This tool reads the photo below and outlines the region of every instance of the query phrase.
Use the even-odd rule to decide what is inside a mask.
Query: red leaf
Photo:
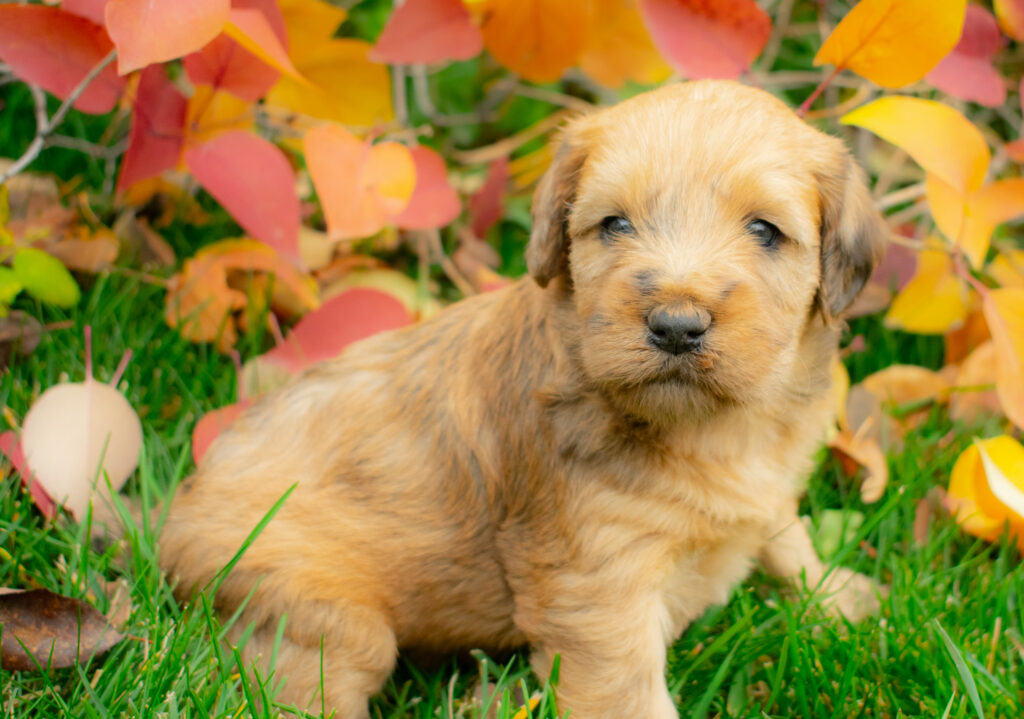
[[[56,516],[57,507],[41,484],[33,479],[17,435],[12,431],[0,432],[0,452],[8,457],[15,469],[21,477],[22,484],[27,488],[34,502],[44,516],[51,519]]]
[[[192,434],[192,452],[194,461],[197,466],[214,440],[252,403],[248,400],[242,400],[236,403],[207,412],[197,423]]]
[[[413,230],[440,228],[450,223],[460,214],[461,208],[459,197],[448,181],[447,171],[442,157],[436,151],[424,146],[416,146],[410,150],[416,169],[416,182],[414,190],[405,209],[393,219],[400,228]]]
[[[451,60],[465,60],[475,56],[481,52],[483,45],[482,35],[461,0],[408,0],[394,11],[370,54],[370,59],[379,62],[398,64],[433,63]]]
[[[104,11],[107,0],[63,0],[60,5],[61,9],[66,12],[86,18],[102,26],[105,24],[105,15]]]
[[[270,246],[286,257],[298,260],[298,233],[300,221],[300,209],[294,186],[294,175],[286,157],[275,145],[253,134],[238,130],[222,134],[199,146],[185,151],[185,162],[200,184],[223,205],[252,237]]]
[[[267,361],[282,366],[291,372],[296,372],[317,362],[337,356],[346,346],[377,333],[411,324],[411,319],[404,305],[390,294],[369,288],[354,288],[345,291],[328,300],[319,308],[305,315],[281,345],[264,355]]]
[[[186,56],[183,60],[186,73],[193,84],[205,84],[227,91],[244,100],[254,102],[264,95],[279,80],[280,72],[240,45],[223,32],[199,51]],[[236,9],[253,9],[261,12],[282,46],[286,48],[288,44],[286,27],[280,7],[272,0],[234,0],[232,7]]]
[[[490,166],[485,184],[469,199],[469,210],[472,221],[472,228],[474,235],[478,238],[484,238],[491,227],[500,219],[503,209],[503,194],[508,175],[509,160],[506,156],[493,161]]]
[[[123,74],[157,63],[175,59],[200,49],[219,34],[227,23],[230,6],[230,0],[109,0],[105,8],[106,26],[118,50],[118,71]]]
[[[28,83],[36,84],[64,100],[93,68],[114,48],[103,27],[89,20],[54,7],[0,4],[0,60],[10,65],[15,75]],[[113,108],[124,88],[124,81],[110,64],[95,78],[75,102],[74,107],[82,112],[100,114],[108,112]]]
[[[996,18],[980,6],[969,4],[967,8],[962,35],[956,47],[926,76],[927,80],[940,89],[958,98],[992,107],[1000,106],[1006,100],[1006,89],[1002,78],[992,63],[992,57],[1002,48],[1003,40]]]
[[[762,51],[770,35],[771,19],[753,0],[640,0],[640,6],[647,28],[660,51],[676,69],[690,79],[713,78],[735,79],[748,69],[749,65]]]
[[[117,187],[119,192],[138,181],[159,176],[163,172],[177,167],[182,152],[187,103],[186,99],[168,79],[163,66],[151,66],[141,71],[133,109],[129,143],[122,165]]]

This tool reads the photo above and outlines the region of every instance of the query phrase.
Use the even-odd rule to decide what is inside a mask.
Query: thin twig
[[[871,95],[872,91],[870,84],[865,83],[860,85],[854,95],[843,102],[836,105],[828,104],[824,109],[807,111],[804,117],[807,120],[826,119],[843,115],[860,105]],[[833,80],[832,89],[837,86]]]
[[[568,110],[561,110],[517,133],[492,144],[483,147],[462,151],[456,151],[452,153],[452,159],[463,165],[472,165],[485,164],[501,157],[507,156],[520,147],[558,126],[561,122],[576,113]]]
[[[406,95],[405,68],[401,65],[392,65],[393,104],[394,108],[395,120],[399,125],[404,126],[408,125],[409,115]]]
[[[801,117],[805,116],[813,103],[830,84],[835,80],[836,76],[840,73],[842,68],[837,66],[824,78],[811,94],[800,106],[797,111],[797,115]]]
[[[46,141],[52,133],[63,121],[73,105],[84,92],[88,85],[116,58],[116,50],[111,50],[79,83],[65,99],[51,118],[46,119],[46,102],[41,90],[33,85],[29,85],[35,104],[37,125],[36,134],[26,151],[0,175],[0,185],[19,173],[35,160],[46,145]]]
[[[61,135],[50,135],[46,141],[46,147],[59,147],[74,150],[98,159],[116,158],[125,152],[127,148],[127,138],[112,146],[108,146],[82,139]]]
[[[423,64],[417,64],[408,68],[412,80],[414,96],[417,106],[433,125],[444,127],[452,127],[471,124],[479,124],[494,120],[494,113],[482,111],[453,114],[448,115],[438,111],[430,95],[427,70]]]
[[[889,193],[883,196],[875,202],[876,208],[883,211],[904,203],[916,200],[924,196],[926,190],[926,186],[924,182],[911,185]]]
[[[585,113],[591,112],[595,109],[594,105],[586,101],[564,93],[526,85],[518,84],[513,91],[519,96],[537,100]]]
[[[440,238],[440,234],[436,229],[422,232],[431,253],[448,277],[465,296],[470,296],[477,293],[472,284],[459,270],[444,251]]]
[[[894,214],[890,215],[885,218],[890,227],[897,228],[912,219],[928,214],[928,206],[926,201],[922,200],[915,203],[911,206]]]
[[[781,48],[782,40],[790,24],[794,6],[796,0],[781,0],[776,11],[776,20],[772,32],[762,56],[759,67],[767,73],[771,70]]]

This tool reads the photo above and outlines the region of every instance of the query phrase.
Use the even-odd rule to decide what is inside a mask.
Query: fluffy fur
[[[560,708],[578,719],[677,716],[664,679],[665,648],[710,604],[724,602],[759,557],[769,571],[833,590],[835,606],[851,616],[872,605],[869,580],[840,568],[826,576],[796,515],[797,501],[831,415],[829,367],[836,350],[838,313],[853,300],[876,260],[885,229],[843,144],[808,127],[780,102],[761,91],[727,82],[696,82],[663,88],[572,122],[534,199],[534,229],[527,255],[531,276],[502,291],[466,299],[418,326],[369,338],[257,403],[214,443],[195,475],[180,487],[162,533],[160,554],[183,594],[212,578],[289,485],[298,487],[228,577],[216,598],[220,611],[231,612],[254,590],[239,623],[256,627],[246,652],[268,658],[280,617],[288,615],[275,676],[288,678],[281,699],[303,707],[319,700],[322,641],[324,702],[343,719],[367,718],[367,701],[391,672],[399,649],[532,648],[535,670],[542,675],[561,653]],[[646,317],[657,307],[698,314],[711,323],[700,351],[674,356],[650,345]],[[763,247],[746,228],[756,217],[775,224],[785,237],[776,249]],[[615,214],[629,218],[636,232],[602,237],[601,220]]]

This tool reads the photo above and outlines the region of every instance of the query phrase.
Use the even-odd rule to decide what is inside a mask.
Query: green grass
[[[836,462],[823,453],[803,508],[815,522],[826,510],[863,511],[865,523],[841,543],[833,558],[891,586],[879,616],[855,625],[826,617],[812,599],[787,597],[775,580],[758,574],[735,591],[728,605],[709,610],[669,651],[669,684],[683,717],[868,717],[883,716],[1018,717],[1024,693],[1024,568],[1009,542],[989,545],[963,534],[949,518],[935,519],[923,544],[915,543],[912,532],[917,504],[933,486],[946,484],[954,460],[974,432],[956,427],[951,441],[943,440],[952,428],[940,410],[907,438],[905,452],[891,458],[892,482],[881,502],[867,507],[860,502],[856,483],[844,478]],[[38,586],[86,599],[106,610],[105,582],[122,577],[132,588],[133,609],[125,641],[86,668],[3,674],[0,683],[2,714],[19,717],[214,716],[274,716],[274,677],[240,670],[238,653],[221,641],[226,626],[201,602],[179,606],[156,564],[152,527],[131,533],[122,543],[99,551],[87,541],[87,529],[66,519],[44,522],[11,475],[0,482],[0,545],[13,559],[0,562],[0,586]],[[201,413],[234,399],[235,379],[231,361],[205,346],[186,343],[162,322],[163,290],[117,274],[99,277],[70,316],[41,307],[22,305],[47,322],[70,318],[76,327],[49,333],[34,353],[0,372],[0,401],[20,419],[41,390],[67,378],[80,380],[84,371],[82,326],[93,325],[96,377],[108,379],[125,349],[136,353],[120,386],[144,422],[144,451],[140,468],[126,490],[152,503],[166,496],[191,469],[190,431]],[[543,704],[529,716],[556,718],[550,692],[539,687],[519,654],[507,664],[474,656],[431,668],[404,662],[373,705],[374,717],[483,717],[473,697],[483,675],[506,700],[498,716],[510,717],[520,702],[508,698],[540,694]],[[934,363],[935,344],[881,333],[873,320],[861,320],[853,328],[867,337],[870,351],[850,358],[856,376],[895,361]],[[242,340],[243,357],[260,351],[267,339],[250,335]],[[974,430],[991,435],[994,426]]]

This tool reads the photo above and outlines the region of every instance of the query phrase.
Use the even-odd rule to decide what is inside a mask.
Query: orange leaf
[[[305,81],[292,63],[284,47],[263,12],[257,9],[236,7],[231,9],[228,22],[223,31],[251,53],[275,69],[292,76],[301,82]]]
[[[461,204],[458,196],[448,180],[447,170],[443,159],[436,151],[424,146],[416,146],[410,150],[415,166],[415,188],[406,207],[394,219],[395,224],[404,229],[428,229],[444,227],[458,217],[461,211]]]
[[[956,389],[950,394],[949,415],[953,420],[971,422],[984,415],[997,416],[1002,414],[1000,401],[995,390],[996,378],[996,362],[995,345],[990,341],[986,341],[978,347],[965,358],[959,370],[956,382]]]
[[[1024,41],[1024,0],[994,0],[994,7],[1001,29],[1009,36],[1019,41]]]
[[[995,18],[984,8],[973,4],[968,5],[962,34],[956,46],[927,76],[928,81],[940,89],[960,99],[977,102],[990,107],[1001,106],[1006,98],[1006,88],[1002,77],[992,63],[993,58],[1003,45],[1003,39]]]
[[[244,294],[230,288],[227,283],[227,271],[224,265],[210,258],[201,259],[196,258],[185,261],[181,273],[171,279],[165,303],[165,321],[172,327],[177,328],[186,339],[195,342],[216,342],[219,349],[225,352],[235,345],[237,334],[232,316],[233,312],[244,307],[246,303]]]
[[[200,49],[218,35],[227,23],[230,9],[230,0],[109,0],[105,10],[107,29],[118,50],[118,70],[121,75],[148,65],[178,58]]]
[[[592,0],[589,26],[580,64],[581,70],[602,85],[611,88],[620,88],[628,79],[648,85],[661,82],[669,76],[671,70],[660,55],[644,25],[634,0]]]
[[[64,100],[93,68],[109,53],[113,46],[103,28],[87,19],[53,7],[4,4],[0,6],[0,60],[9,65],[17,78],[39,86]],[[89,113],[105,113],[112,110],[125,86],[125,80],[119,77],[112,66],[107,66],[73,104],[76,109]]]
[[[322,126],[307,132],[304,141],[304,151],[310,173],[324,209],[329,233],[339,239],[366,237],[379,231],[404,209],[412,194],[416,183],[416,170],[412,155],[406,147],[393,142],[385,142],[374,145],[361,141],[343,128],[336,126]]]
[[[373,61],[397,64],[434,63],[451,60],[467,60],[479,54],[483,46],[482,36],[461,0],[407,0],[397,7],[388,21],[370,55]]]
[[[985,316],[991,332],[996,351],[997,381],[997,391],[1006,416],[1019,427],[1024,428],[1024,289],[1011,288],[990,290],[984,298],[983,305]]]
[[[955,109],[934,101],[902,96],[886,96],[858,108],[842,117],[842,123],[864,127],[905,151],[925,170],[936,175],[963,196],[980,188],[987,170],[990,154],[981,131]]]
[[[247,271],[260,271],[273,275],[277,283],[287,287],[301,304],[303,309],[308,311],[316,308],[321,304],[317,294],[315,281],[310,277],[298,271],[290,262],[286,261],[269,245],[246,238],[235,238],[221,241],[205,246],[197,252],[194,259],[212,259],[229,269]]]
[[[481,29],[485,46],[499,63],[533,82],[551,82],[559,79],[564,71],[578,61],[585,45],[589,8],[588,0],[562,0],[554,3],[541,0],[487,0]]]
[[[885,318],[885,326],[922,334],[941,334],[962,325],[967,315],[968,292],[964,284],[953,272],[952,262],[947,252],[937,242],[933,242],[920,251],[917,271],[912,279],[895,297]]]
[[[199,183],[225,207],[248,234],[278,251],[282,256],[299,261],[298,235],[300,220],[299,200],[296,196],[294,174],[287,159],[279,149],[268,141],[248,132],[232,131],[185,152],[185,162]]]
[[[1024,178],[1009,178],[988,184],[964,198],[939,178],[929,175],[927,179],[927,195],[936,223],[945,235],[962,248],[974,267],[980,267],[987,255],[991,236],[997,226],[1020,215],[1024,215]]]
[[[814,59],[814,65],[833,64],[838,69],[847,68],[884,87],[899,88],[921,79],[945,57],[956,45],[961,35],[966,9],[966,0],[947,0],[939,4],[929,0],[860,0],[842,20],[823,44]]]
[[[762,51],[771,33],[771,19],[753,0],[640,0],[640,7],[647,27],[655,43],[662,53],[679,72],[692,79],[709,78],[722,78],[735,79],[748,69],[750,64]]]

